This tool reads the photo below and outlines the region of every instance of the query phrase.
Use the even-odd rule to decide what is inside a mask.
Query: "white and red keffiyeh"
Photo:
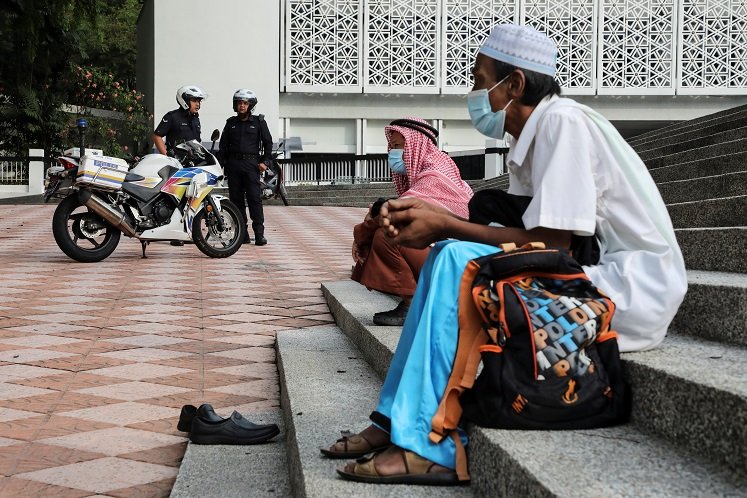
[[[468,203],[473,195],[473,191],[467,183],[462,180],[458,168],[454,162],[446,153],[442,151],[424,134],[411,128],[395,125],[389,125],[384,128],[389,150],[391,147],[391,139],[392,131],[396,131],[403,135],[405,139],[403,158],[406,167],[407,175],[392,172],[392,178],[398,197],[415,197],[443,207],[463,218],[468,218]],[[427,124],[427,122],[419,118],[407,117],[406,119],[417,121]]]

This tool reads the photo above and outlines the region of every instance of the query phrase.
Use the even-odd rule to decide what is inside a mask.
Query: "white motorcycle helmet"
[[[199,87],[195,85],[189,85],[187,86],[183,86],[178,89],[176,93],[176,100],[180,107],[184,110],[189,110],[189,99],[207,99],[208,95],[206,92]]]
[[[237,112],[237,101],[244,101],[249,103],[249,112],[251,112],[256,105],[258,101],[256,96],[253,91],[243,88],[236,91],[233,96],[233,108],[234,112]]]

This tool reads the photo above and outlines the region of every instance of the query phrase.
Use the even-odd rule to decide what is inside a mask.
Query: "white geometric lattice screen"
[[[361,87],[360,46],[361,17],[362,9],[360,0],[289,0],[287,6],[288,17],[286,78],[289,89],[304,89],[315,88],[319,90],[350,91],[360,91]]]
[[[590,94],[595,93],[595,52],[596,46],[595,29],[597,13],[595,0],[527,0],[522,3],[522,23],[533,27],[549,35],[558,45],[559,53],[556,78],[562,87],[570,91],[567,93]]]
[[[284,0],[286,4],[286,47],[285,82],[287,91],[429,93],[463,93],[469,88],[474,55],[482,39],[492,26],[501,22],[518,22],[533,26],[551,36],[559,46],[557,79],[567,94],[743,94],[747,92],[747,0]]]
[[[439,46],[440,20],[438,16],[438,0],[368,0],[366,16],[366,88],[375,91],[404,88],[410,91],[426,93],[438,93],[437,74],[440,51]]]
[[[472,84],[472,78],[471,71],[474,57],[480,45],[493,26],[500,23],[512,23],[516,21],[518,0],[445,0],[443,10],[443,27],[444,36],[443,40],[444,52],[443,56],[442,89],[444,93],[465,93]]]
[[[679,82],[680,93],[744,93],[747,88],[747,0],[681,0],[681,62]],[[712,88],[721,89],[721,92],[712,92]]]
[[[600,31],[600,50],[599,93],[608,94],[640,94],[644,93],[673,94],[675,69],[673,60],[675,47],[675,23],[676,5],[674,0],[604,0],[602,4],[602,21]]]

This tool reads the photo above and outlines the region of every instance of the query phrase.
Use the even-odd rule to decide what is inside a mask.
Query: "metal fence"
[[[379,182],[387,182],[391,180],[390,171],[387,162],[387,155],[383,154],[351,155],[322,155],[314,157],[296,157],[289,159],[281,159],[277,161],[283,168],[286,185],[318,184],[341,184]]]
[[[386,154],[348,155],[326,155],[303,157],[294,157],[290,159],[281,159],[277,162],[284,166],[284,177],[287,185],[320,184],[339,184],[385,182],[391,181],[391,174]],[[477,180],[485,178],[485,154],[461,155],[452,157],[458,168],[463,180]]]
[[[0,156],[0,185],[27,185],[29,181],[29,161],[32,159],[41,159],[17,156]]]

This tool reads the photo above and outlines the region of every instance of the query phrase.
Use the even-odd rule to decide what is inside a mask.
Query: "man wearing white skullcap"
[[[488,137],[501,138],[509,132],[511,145],[506,160],[510,175],[509,192],[494,190],[476,192],[469,205],[469,221],[415,198],[387,201],[380,210],[381,224],[396,244],[421,248],[436,242],[422,270],[420,280],[369,427],[360,433],[343,437],[344,448],[351,448],[349,455],[390,446],[370,459],[349,464],[337,471],[346,479],[369,482],[450,484],[469,479],[463,447],[467,436],[460,430],[437,432],[437,423],[453,408],[454,396],[444,396],[456,353],[458,322],[459,283],[466,264],[472,259],[498,252],[498,244],[542,242],[548,247],[568,248],[595,285],[610,297],[617,307],[611,325],[617,330],[620,351],[646,350],[660,345],[687,289],[684,262],[665,206],[643,162],[605,118],[587,107],[560,96],[560,88],[555,79],[557,46],[545,35],[528,26],[496,25],[478,51],[473,69],[474,85],[467,97],[468,112],[475,128]]]

